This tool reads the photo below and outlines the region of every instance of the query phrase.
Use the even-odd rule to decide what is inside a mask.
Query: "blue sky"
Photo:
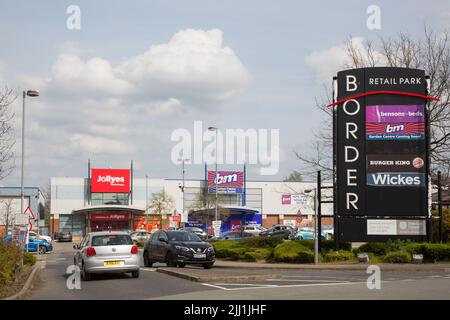
[[[91,158],[95,166],[124,167],[133,158],[136,164],[136,175],[163,178],[177,178],[182,170],[170,161],[170,133],[177,128],[193,129],[193,120],[202,120],[205,126],[214,125],[220,128],[251,128],[280,129],[281,164],[278,174],[273,176],[260,176],[256,167],[250,170],[251,179],[278,180],[300,166],[292,150],[308,154],[313,132],[320,127],[320,116],[313,99],[323,93],[323,81],[327,85],[340,67],[342,44],[350,37],[375,40],[402,32],[422,37],[424,24],[439,32],[450,27],[450,1],[435,1],[431,4],[421,1],[215,1],[18,1],[0,0],[0,83],[19,88],[41,85],[41,97],[29,101],[27,136],[27,184],[43,186],[51,176],[81,176],[85,174],[87,157]],[[199,69],[195,87],[176,77],[160,79],[154,74],[136,76],[127,63],[145,58],[152,46],[169,44],[167,51],[180,49],[172,39],[176,34],[183,41],[205,37],[211,40],[208,56],[199,59],[211,68],[207,71]],[[20,104],[18,100],[13,106],[16,115],[17,169],[3,181],[3,185],[18,185],[20,158]],[[366,8],[373,3],[381,8],[381,30],[368,30]],[[78,5],[81,10],[81,30],[66,29],[67,9],[68,5]],[[194,164],[188,168],[187,177],[201,177],[203,168]],[[58,72],[71,74],[73,65],[78,65],[83,71],[79,78],[67,78]],[[231,64],[218,69],[220,75],[215,76],[215,66],[204,61],[220,62],[222,58]],[[192,59],[187,62],[173,61],[180,67],[191,67]],[[224,58],[225,46],[232,50],[231,59]],[[159,65],[154,55],[150,54],[153,63],[160,69],[164,64]],[[114,74],[110,80],[106,74],[109,67]],[[108,143],[117,146],[113,151],[105,147]],[[128,92],[116,96],[116,89]],[[182,33],[190,28],[195,32]],[[207,33],[217,29],[220,33]],[[114,133],[109,128],[118,128]],[[89,72],[100,72],[91,76]]]

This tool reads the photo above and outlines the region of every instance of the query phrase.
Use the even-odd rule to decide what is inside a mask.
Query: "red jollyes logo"
[[[91,192],[106,192],[104,193],[111,192],[126,193],[130,191],[130,170],[126,169],[92,169],[91,188]]]

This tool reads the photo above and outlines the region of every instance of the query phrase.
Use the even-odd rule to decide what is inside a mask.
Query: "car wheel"
[[[39,254],[45,254],[47,252],[47,248],[44,246],[39,246]]]
[[[166,259],[166,263],[167,267],[176,267],[177,265],[173,258],[173,255],[171,253],[167,253]]]
[[[81,276],[84,281],[90,281],[91,279],[92,278],[90,273],[85,270],[85,266],[83,263],[83,267],[82,271]]]
[[[152,267],[153,263],[150,259],[149,256],[148,252],[146,250],[143,255],[144,259],[144,266],[147,267]]]
[[[178,263],[178,267],[183,268],[187,265],[184,263]]]
[[[135,270],[137,271],[134,271],[131,273],[133,278],[139,278],[140,271],[139,270]]]
[[[211,269],[213,265],[214,264],[209,263],[207,264],[203,264],[203,268],[206,269]]]

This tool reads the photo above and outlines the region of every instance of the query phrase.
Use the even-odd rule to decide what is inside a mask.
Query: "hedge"
[[[394,251],[387,253],[383,260],[383,262],[390,263],[410,263],[412,259],[411,255],[409,252],[405,251]]]
[[[300,263],[312,263],[314,260],[314,255],[312,251],[297,241],[287,241],[282,243],[275,247],[274,252],[274,260],[277,262]]]
[[[15,274],[19,267],[19,263],[21,255],[21,250],[13,245],[9,244],[8,245],[4,245],[0,242],[0,291],[4,289],[4,287],[15,280]]]
[[[328,252],[323,255],[323,261],[326,262],[331,262],[348,261],[353,259],[354,258],[354,254],[352,253],[353,252],[340,250],[341,251],[332,251]]]
[[[247,237],[249,238],[245,238],[240,241],[239,241],[241,245],[249,247],[258,247],[256,248],[269,247],[274,248],[279,244],[283,242],[283,239],[279,237]]]
[[[36,256],[28,252],[24,252],[23,255],[23,264],[26,265],[33,266],[36,262]]]
[[[405,249],[411,254],[422,254],[425,262],[449,261],[450,261],[450,244],[445,244],[423,243],[408,243]]]

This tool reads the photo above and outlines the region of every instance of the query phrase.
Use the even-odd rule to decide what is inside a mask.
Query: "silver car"
[[[125,273],[130,272],[134,278],[139,278],[140,258],[138,248],[133,242],[129,234],[121,231],[107,231],[103,232],[93,232],[86,235],[80,244],[73,245],[77,251],[74,256],[74,264],[80,267],[82,279],[86,281],[90,281],[92,273]]]

